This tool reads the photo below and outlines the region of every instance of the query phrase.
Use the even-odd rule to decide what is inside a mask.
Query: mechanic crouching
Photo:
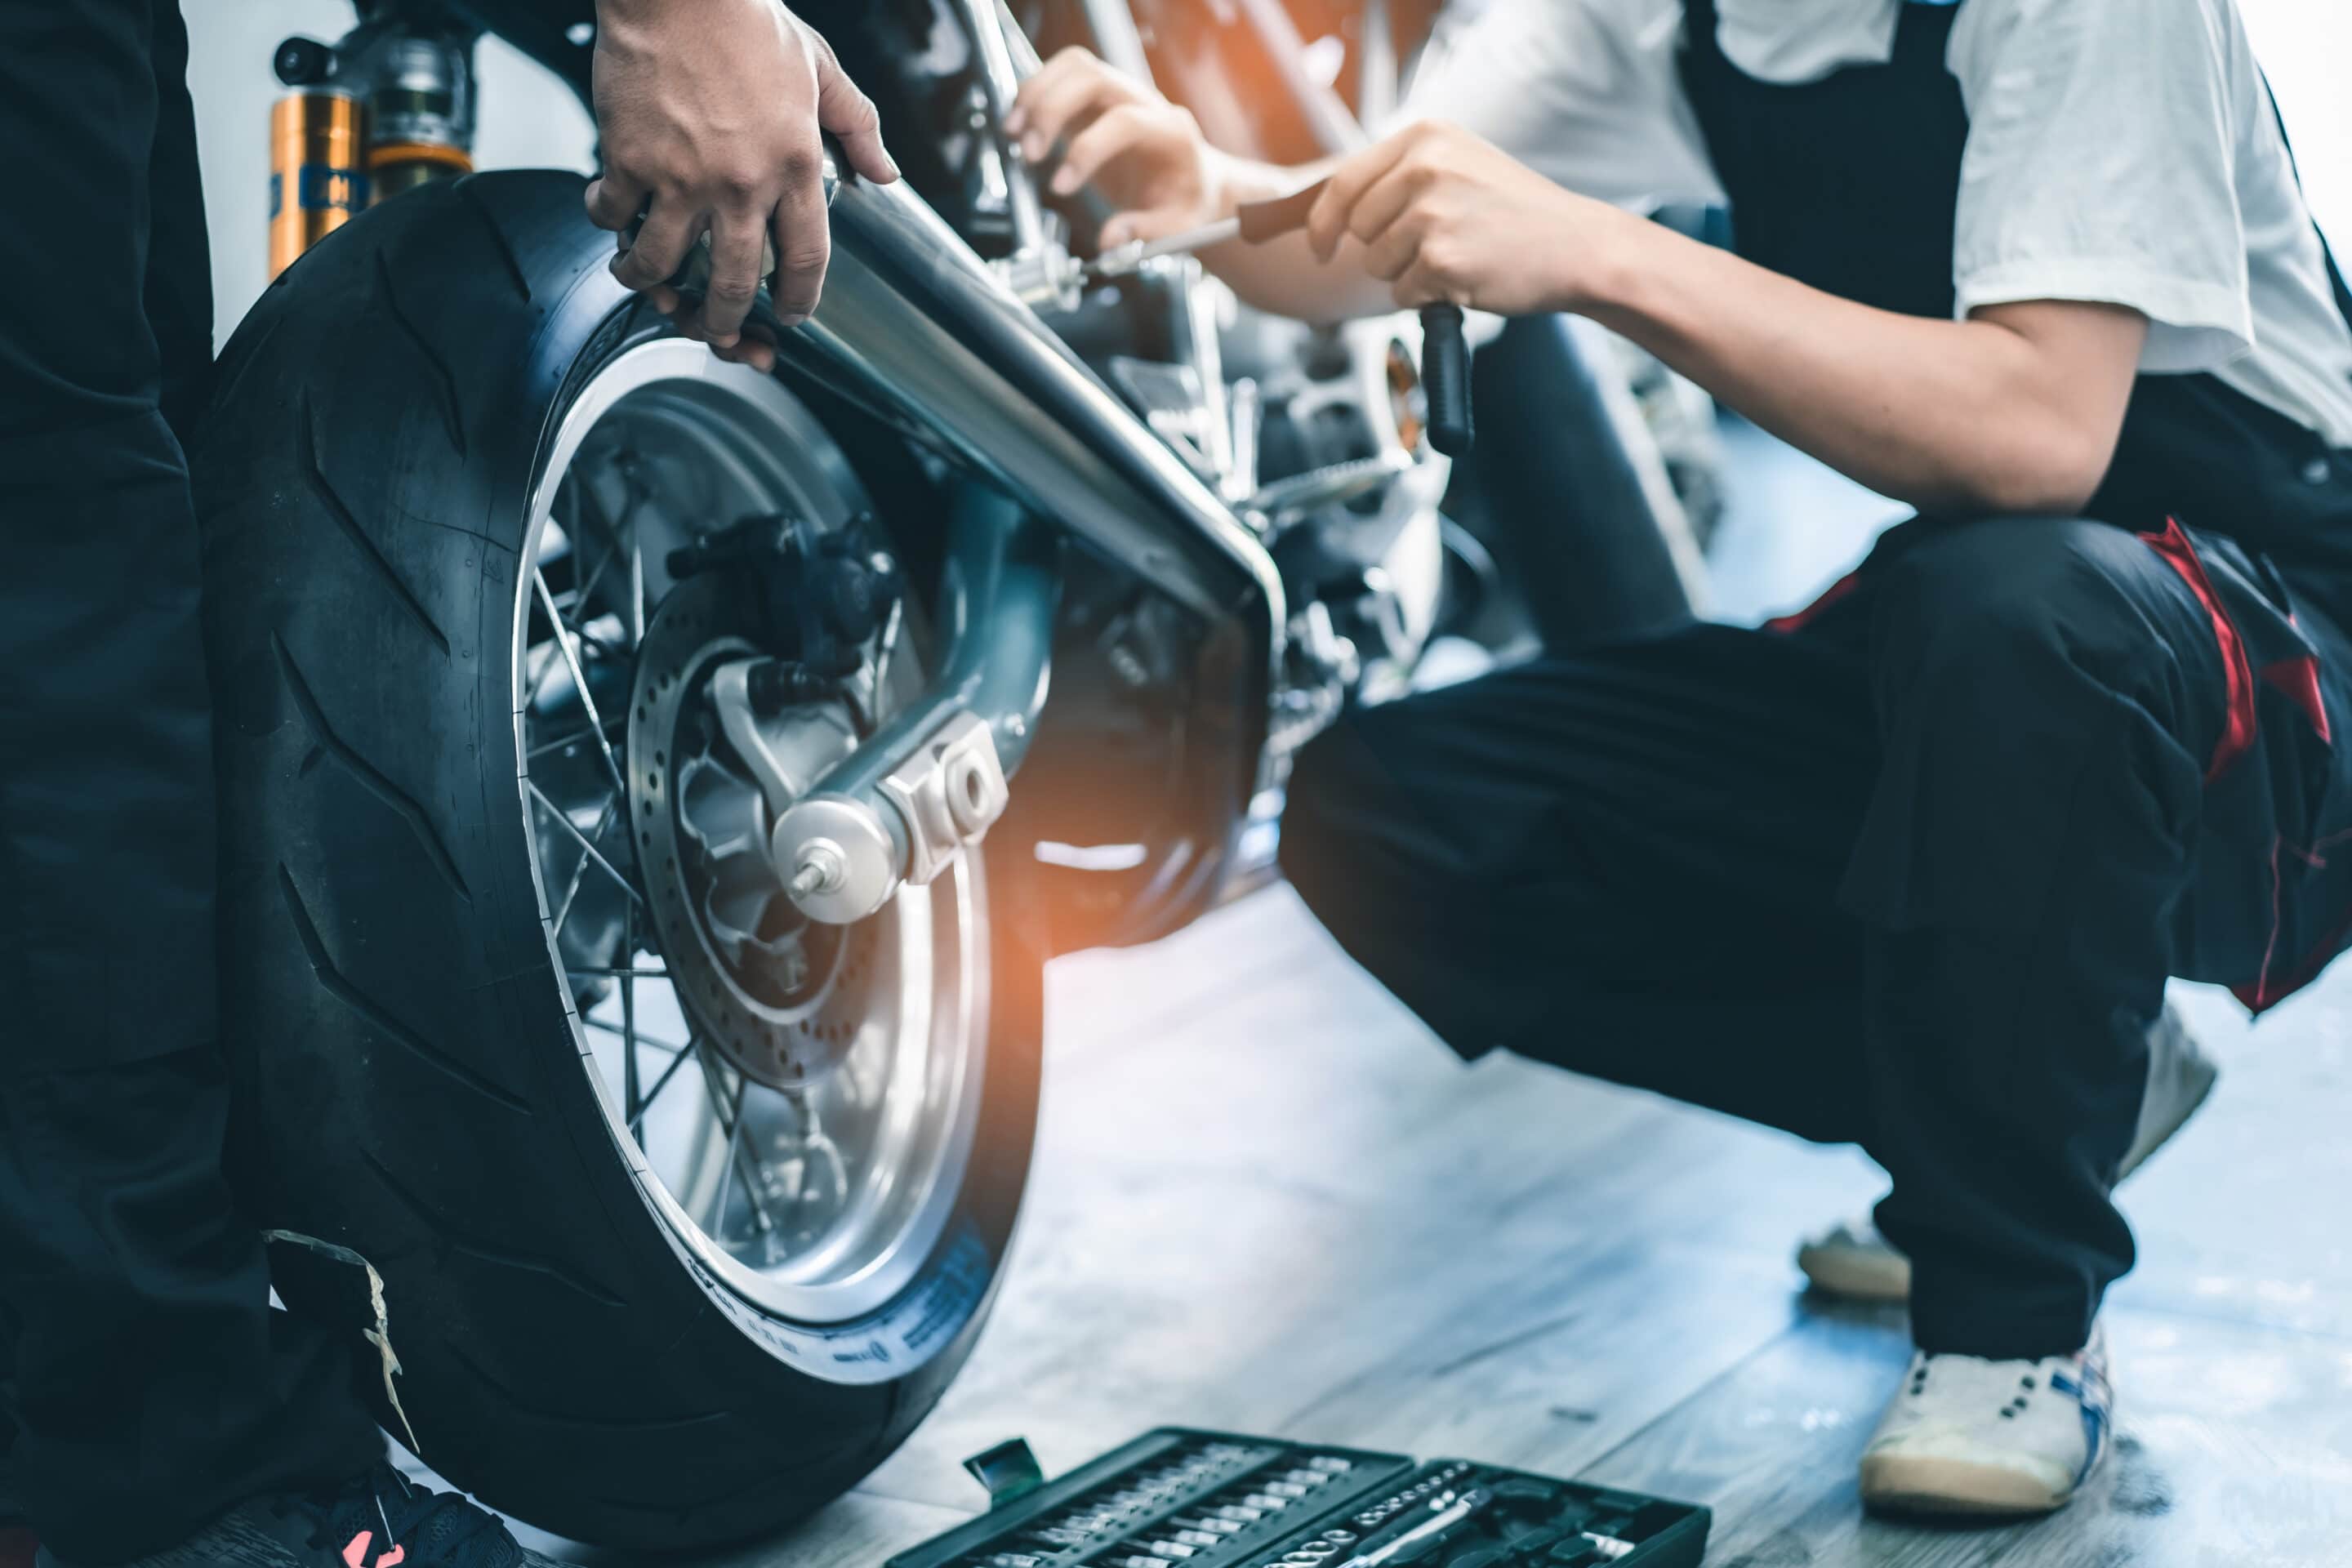
[[[2304,205],[2288,146],[2231,0],[1496,0],[1415,83],[1412,125],[1338,164],[1303,236],[1204,256],[1252,303],[1316,320],[1447,301],[1504,314],[1580,311],[1639,342],[1754,422],[1916,511],[1812,608],[1755,630],[1707,625],[1530,664],[1353,715],[1299,762],[1283,848],[1291,879],[1346,948],[1465,1056],[1499,1047],[1824,1140],[1859,1142],[1893,1178],[1876,1215],[1808,1250],[1816,1279],[1908,1294],[1918,1354],[1861,1461],[1866,1505],[1961,1513],[2033,1512],[2063,1505],[2104,1457],[2110,1392],[2096,1310],[2134,1253],[2111,1186],[2193,1109],[2211,1074],[2162,1013],[2168,976],[2226,983],[2257,1012],[2309,981],[2352,931],[2352,771],[2332,738],[2352,720],[2352,305]],[[1103,245],[1161,237],[1298,187],[1321,172],[1253,165],[1207,148],[1184,111],[1075,51],[1027,84],[1014,127],[1065,195],[1090,183],[1119,207]],[[1738,253],[1699,245],[1638,215],[1664,203],[1727,204]]]

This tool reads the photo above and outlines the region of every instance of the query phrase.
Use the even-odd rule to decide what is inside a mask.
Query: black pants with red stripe
[[[1894,1178],[1878,1223],[1914,1258],[1914,1328],[1923,1348],[2007,1358],[2064,1352],[2083,1344],[2105,1288],[2132,1265],[2134,1242],[2108,1192],[2135,1130],[2147,1074],[2146,1034],[2171,974],[2240,982],[2258,975],[2275,940],[2263,856],[2226,850],[2311,830],[2207,776],[2247,736],[2246,681],[2200,569],[2130,531],[2077,519],[1914,521],[1890,534],[1845,591],[1799,628],[1750,630],[1708,626],[1517,668],[1353,715],[1301,757],[1285,828],[1284,864],[1297,889],[1351,954],[1465,1056],[1497,1047],[1825,1141],[1859,1142]],[[2328,765],[2324,741],[2264,710],[2291,762]]]

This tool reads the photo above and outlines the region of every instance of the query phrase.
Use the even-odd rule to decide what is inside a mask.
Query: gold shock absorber
[[[349,93],[329,89],[308,89],[281,97],[273,106],[271,119],[272,160],[269,272],[273,279],[312,246],[367,205],[368,184],[360,102]]]
[[[473,160],[465,150],[452,145],[414,142],[392,142],[371,144],[367,158],[371,204],[378,204],[436,179],[458,177],[473,171]]]

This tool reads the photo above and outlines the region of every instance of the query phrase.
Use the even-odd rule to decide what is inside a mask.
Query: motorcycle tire
[[[267,1227],[326,1245],[273,1247],[278,1289],[289,1310],[348,1321],[358,1268],[380,1278],[387,1374],[353,1335],[382,1422],[446,1478],[523,1521],[596,1545],[673,1551],[746,1540],[787,1525],[849,1488],[908,1436],[958,1372],[991,1308],[1028,1167],[1040,1065],[1042,960],[1003,910],[1008,891],[979,882],[960,942],[980,941],[982,1041],[964,1163],[935,1204],[937,1240],[887,1256],[908,1281],[870,1310],[809,1321],[740,1283],[666,1211],[630,1135],[589,1070],[583,1016],[596,994],[568,976],[541,858],[562,825],[537,818],[517,779],[541,765],[521,743],[523,639],[537,626],[532,502],[568,416],[609,366],[646,354],[736,378],[611,280],[612,238],[587,224],[576,175],[491,173],[398,196],[330,236],[269,289],[228,343],[191,458],[202,521],[222,813],[223,1028],[237,1067],[240,1194]],[[739,1069],[716,1219],[786,1191],[772,1170],[730,1192],[753,1075]],[[690,1038],[670,1059],[725,1085],[726,1068]],[[711,470],[735,473],[761,459],[747,447]],[[573,616],[593,595],[575,555]],[[635,852],[625,812],[608,855]],[[633,1019],[628,1094],[641,1092]],[[600,880],[582,855],[571,888]]]

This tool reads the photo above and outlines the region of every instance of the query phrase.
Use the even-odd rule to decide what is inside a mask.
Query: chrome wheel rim
[[[814,418],[772,378],[715,360],[701,345],[668,338],[635,346],[599,367],[561,418],[533,494],[512,637],[518,773],[544,932],[581,1059],[638,1187],[685,1258],[771,1316],[814,1324],[844,1323],[879,1310],[918,1276],[947,1229],[971,1152],[985,1063],[988,953],[978,856],[853,928],[808,927],[775,889],[764,898],[744,845],[766,809],[719,738],[695,728],[698,683],[719,658],[756,646],[702,579],[671,580],[668,551],[742,516],[783,512],[836,528],[866,509],[854,474]],[[925,676],[913,628],[893,620],[835,710],[811,716],[810,778],[919,689]]]

